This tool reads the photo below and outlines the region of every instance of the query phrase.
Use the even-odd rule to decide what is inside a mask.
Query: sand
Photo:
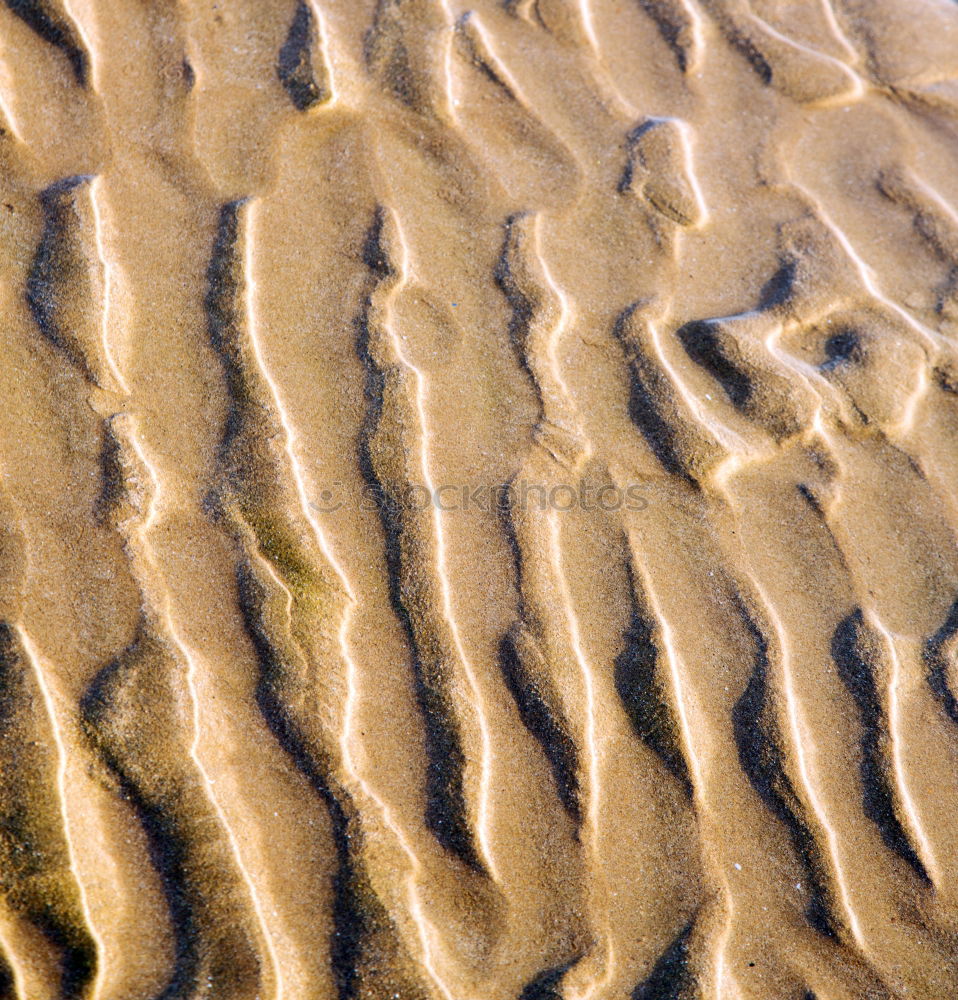
[[[938,0],[2,0],[0,33],[0,998],[26,1000],[940,1000],[958,995],[958,189],[958,5]]]

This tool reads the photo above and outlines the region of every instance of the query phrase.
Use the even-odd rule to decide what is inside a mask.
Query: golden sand
[[[0,22],[0,997],[10,1000],[942,1000],[958,996],[958,150],[958,4],[937,0],[1,0]]]

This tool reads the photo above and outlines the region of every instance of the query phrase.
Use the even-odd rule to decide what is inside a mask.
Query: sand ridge
[[[384,1000],[945,999],[958,988],[957,779],[958,483],[958,185],[955,181],[958,9],[944,0],[473,0],[4,0],[0,5],[0,244],[4,403],[0,425],[0,996],[28,1000]]]

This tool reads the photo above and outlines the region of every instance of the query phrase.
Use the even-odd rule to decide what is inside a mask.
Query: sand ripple
[[[0,997],[21,1000],[766,1000],[944,999],[958,994],[958,208],[958,8],[948,2],[709,0],[6,0],[0,3],[0,247],[4,402],[0,425]]]

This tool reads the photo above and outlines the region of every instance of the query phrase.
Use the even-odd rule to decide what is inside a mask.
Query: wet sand
[[[928,0],[1,0],[0,46],[0,998],[15,1000],[933,1000],[958,996],[958,5]]]

